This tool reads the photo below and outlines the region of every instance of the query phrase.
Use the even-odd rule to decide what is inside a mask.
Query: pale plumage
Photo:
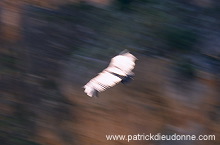
[[[111,61],[108,67],[105,69],[95,77],[88,82],[84,87],[85,90],[84,91],[87,95],[91,97],[96,96],[98,92],[101,92],[113,86],[122,81],[122,79],[130,75],[134,75],[135,74],[131,71],[134,69],[136,57],[131,54],[128,52],[120,55],[118,55],[111,59]]]

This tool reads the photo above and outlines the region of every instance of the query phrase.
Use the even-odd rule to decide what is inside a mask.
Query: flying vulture
[[[135,74],[131,71],[133,70],[135,65],[135,60],[136,62],[137,58],[129,52],[123,52],[118,55],[112,58],[110,63],[109,66],[100,73],[95,77],[88,82],[83,88],[85,89],[84,91],[87,95],[91,97],[95,97],[98,96],[98,92],[100,92],[104,91],[109,88],[112,87],[120,82],[121,82],[124,84],[128,82],[133,79],[134,75]]]

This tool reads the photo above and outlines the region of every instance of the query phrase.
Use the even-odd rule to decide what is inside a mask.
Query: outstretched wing
[[[84,86],[85,90],[84,92],[89,96],[92,97],[94,92],[96,91],[101,92],[107,89],[108,88],[112,87],[121,81],[121,78],[118,77],[108,72],[104,71],[103,72],[99,74],[99,75],[92,79]]]
[[[119,55],[113,58],[112,59],[108,67],[104,70],[97,76],[92,79],[84,86],[85,90],[84,92],[89,96],[92,97],[96,91],[101,92],[107,89],[108,88],[112,87],[118,83],[122,81],[122,78],[130,74],[132,74],[132,70],[134,69],[135,63],[136,58],[132,55],[130,53],[126,53],[126,54]]]

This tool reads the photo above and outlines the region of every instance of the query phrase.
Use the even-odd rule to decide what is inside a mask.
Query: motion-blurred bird
[[[136,57],[127,51],[123,51],[118,55],[112,58],[110,63],[109,66],[100,73],[95,77],[88,82],[83,88],[85,89],[84,91],[87,95],[91,97],[98,96],[98,92],[100,92],[104,91],[109,88],[112,87],[118,83],[121,82],[124,84],[128,82],[133,79],[134,75],[135,74],[131,71],[134,69],[135,63],[135,62],[137,59]]]

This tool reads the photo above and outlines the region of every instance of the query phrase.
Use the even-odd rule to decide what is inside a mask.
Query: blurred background
[[[220,0],[214,0],[88,0],[0,0],[0,115],[0,145],[123,145],[128,144],[141,145],[220,145],[220,97],[220,30]],[[82,86],[108,65],[110,59],[125,49],[130,50],[138,59],[135,69],[135,80],[127,85],[120,84],[100,94],[100,98],[89,98],[84,92]],[[133,141],[129,143],[125,141],[107,141],[105,135],[112,134],[139,134],[157,133],[167,134],[211,134],[216,136],[216,141]]]

